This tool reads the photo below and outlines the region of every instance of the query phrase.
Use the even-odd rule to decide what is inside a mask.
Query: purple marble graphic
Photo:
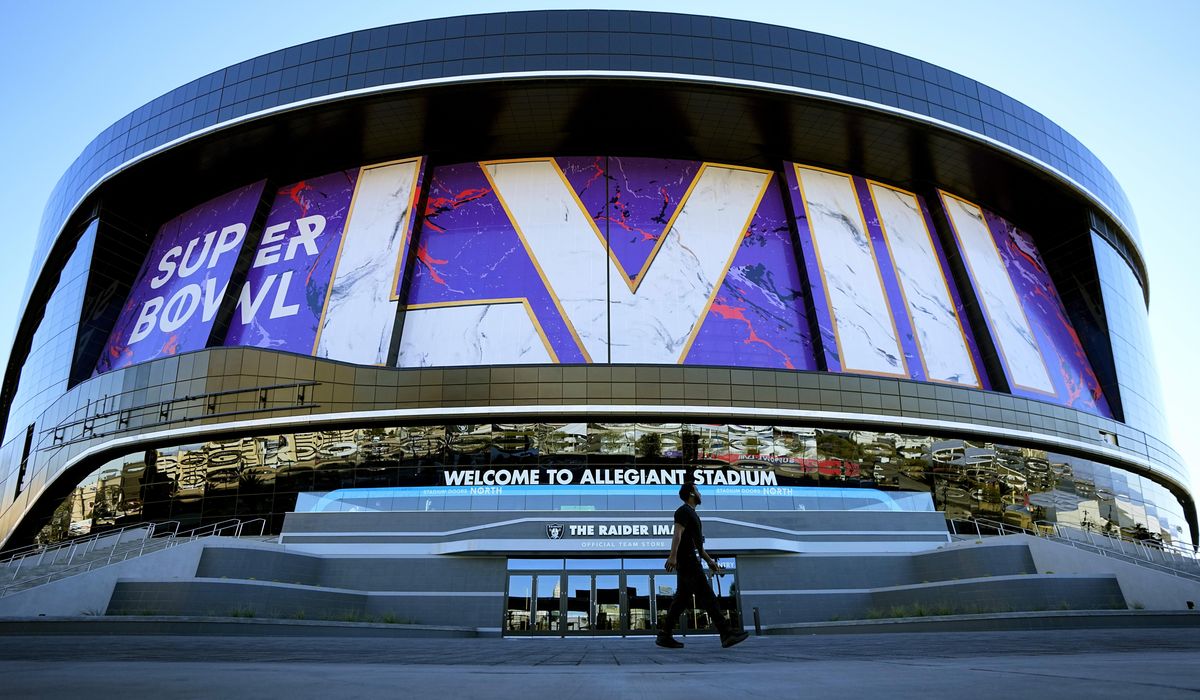
[[[938,235],[929,209],[923,196],[916,195],[926,227],[930,234],[940,267],[955,306],[956,314],[962,329],[982,389],[991,390],[992,388],[983,364],[982,355],[977,344],[974,330],[968,317],[957,285],[954,281],[945,251]]]
[[[718,292],[686,358],[687,364],[815,370],[817,366],[805,308],[805,298],[781,191],[773,177]]]
[[[509,219],[478,164],[465,163],[434,168],[429,186],[427,203],[419,224],[417,254],[408,299],[408,305],[445,305],[465,302],[520,298],[527,299],[545,335],[560,363],[583,363],[584,356]]]
[[[358,174],[357,168],[294,183],[278,190],[268,219],[225,339],[227,346],[252,346],[305,354],[311,354],[318,325]]]
[[[1070,407],[1108,417],[1112,416],[1098,379],[1095,375],[1077,334],[1067,315],[1064,307],[1037,248],[1030,236],[999,216],[985,210],[985,218],[1045,360],[1056,391],[1058,401]],[[1016,386],[1012,393],[1044,400],[1045,394],[1025,391]]]
[[[250,223],[261,198],[265,180],[238,189],[200,205],[163,224],[138,275],[96,367],[97,374],[156,358],[203,348],[207,342],[216,312],[224,295]]]
[[[894,262],[886,240],[872,199],[867,181],[863,177],[853,176],[852,180],[857,198],[861,207],[881,278],[910,377],[918,381],[928,381],[923,367],[918,344],[899,281],[896,276]]]
[[[790,162],[783,162],[783,170],[805,273],[809,282],[819,335],[820,346],[826,371],[833,372],[842,372],[842,366],[835,334],[833,328],[833,320],[824,285],[824,278],[818,261],[805,206],[803,194],[798,183],[794,164]]]
[[[646,267],[667,225],[678,211],[684,197],[700,169],[701,162],[680,160],[597,156],[556,158],[556,161],[601,233],[608,236],[610,249],[628,283],[636,282]]]

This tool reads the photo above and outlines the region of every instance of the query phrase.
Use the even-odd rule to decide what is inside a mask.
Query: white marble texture
[[[363,169],[360,174],[333,275],[314,353],[318,357],[362,364],[386,364],[398,303],[393,300],[395,278],[400,258],[407,246],[412,224],[412,197],[420,169],[420,158],[388,165]]]
[[[921,209],[915,195],[872,183],[870,191],[892,255],[898,280],[903,291],[928,378],[933,380],[979,387],[980,383],[955,308],[954,304]]]
[[[982,303],[1007,371],[1010,382],[1023,388],[1053,394],[1054,388],[1038,344],[1025,315],[1022,305],[984,218],[982,210],[977,206],[941,193],[942,202],[950,218],[962,253],[967,263],[976,292]]]
[[[645,273],[635,293],[622,283],[623,273],[606,256],[602,241],[597,239],[587,214],[579,206],[566,183],[550,162],[491,163],[485,166],[566,313],[581,338],[593,362],[681,363],[690,338],[705,310],[714,286],[719,283],[769,177],[766,173],[706,165]],[[611,314],[611,348],[608,333],[610,319]],[[611,304],[606,303],[606,285]],[[606,273],[614,283],[607,284]]]
[[[405,313],[398,362],[399,367],[430,367],[470,365],[551,363],[555,361],[538,331],[525,304],[519,301],[408,309]]]
[[[530,249],[531,256],[544,275],[551,295],[556,297],[590,361],[603,363],[608,361],[608,320],[606,312],[607,263],[603,243],[597,239],[590,216],[580,208],[569,186],[551,159],[540,159],[520,162],[480,163]]]
[[[817,251],[838,343],[842,371],[908,376],[890,309],[852,181],[849,176],[796,166],[796,172],[805,200],[811,234]]]
[[[714,288],[721,283],[733,255],[741,243],[751,217],[769,179],[769,173],[705,165],[687,199],[683,201],[678,215],[634,293],[624,284],[614,283],[611,287],[612,362],[682,363],[691,340],[707,309]],[[614,265],[611,273],[617,280],[620,273]]]

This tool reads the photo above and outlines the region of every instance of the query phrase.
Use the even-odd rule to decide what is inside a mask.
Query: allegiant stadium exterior
[[[918,502],[950,519],[980,518],[1030,529],[1056,523],[1191,547],[1198,525],[1185,467],[1166,436],[1147,328],[1148,280],[1132,210],[1114,177],[1084,145],[1033,109],[953,71],[869,45],[795,29],[709,17],[622,11],[531,11],[420,21],[340,35],[267,54],[197,79],[139,108],[97,136],[64,175],[47,203],[0,404],[7,424],[0,459],[0,532],[8,549],[144,522],[204,523],[263,518],[268,533],[282,532],[287,514],[349,511],[412,521],[435,517],[448,529],[524,513],[556,556],[651,551],[659,516],[673,508],[675,485],[693,479],[711,488],[705,506],[794,532],[800,515],[904,509]],[[539,556],[525,534],[521,546],[471,544],[472,551]]]

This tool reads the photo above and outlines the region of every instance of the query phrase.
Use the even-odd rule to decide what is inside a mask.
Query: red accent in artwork
[[[427,251],[423,242],[418,248],[417,255],[419,262],[425,265],[429,272],[431,280],[437,284],[446,285],[444,278],[436,271],[435,266],[447,263],[447,259],[437,259],[432,257]]]
[[[720,296],[711,305],[710,310],[725,320],[735,320],[743,322],[747,328],[748,337],[741,342],[745,344],[760,343],[783,358],[786,369],[795,369],[791,359],[786,353],[780,350],[757,334],[750,319],[746,318],[744,312],[747,307],[734,307],[725,302]]]
[[[445,229],[434,223],[431,218],[443,213],[453,210],[467,203],[481,198],[491,193],[489,188],[471,188],[462,191],[451,197],[429,197],[424,213],[425,226],[436,232],[444,232]]]
[[[300,197],[302,192],[312,189],[307,183],[307,181],[301,181],[291,186],[280,190],[280,194],[286,194],[296,205],[300,207],[302,215],[306,217],[308,210],[309,202]]]

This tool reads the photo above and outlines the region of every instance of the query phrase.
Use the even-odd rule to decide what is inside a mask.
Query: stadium
[[[194,80],[135,110],[95,138],[62,177],[46,205],[0,401],[5,430],[0,456],[0,531],[6,552],[41,551],[105,534],[235,530],[262,536],[250,544],[197,550],[195,580],[110,582],[100,608],[194,614],[244,605],[282,616],[318,609],[447,624],[503,634],[648,633],[674,586],[660,568],[679,484],[702,484],[710,544],[733,570],[722,596],[731,615],[763,614],[768,627],[864,613],[892,601],[1003,599],[1009,609],[1126,607],[1116,577],[1040,575],[1036,546],[941,550],[965,527],[1134,541],[1163,553],[1195,550],[1198,519],[1185,465],[1167,436],[1146,321],[1150,289],[1134,214],[1117,180],[1083,144],[1032,108],[955,72],[877,47],[797,29],[710,17],[626,11],[529,11],[428,20],[359,31],[268,53]],[[848,583],[864,565],[892,584],[868,601]],[[942,585],[888,568],[901,554],[918,569],[937,558]],[[807,557],[822,557],[834,581],[795,583]]]

